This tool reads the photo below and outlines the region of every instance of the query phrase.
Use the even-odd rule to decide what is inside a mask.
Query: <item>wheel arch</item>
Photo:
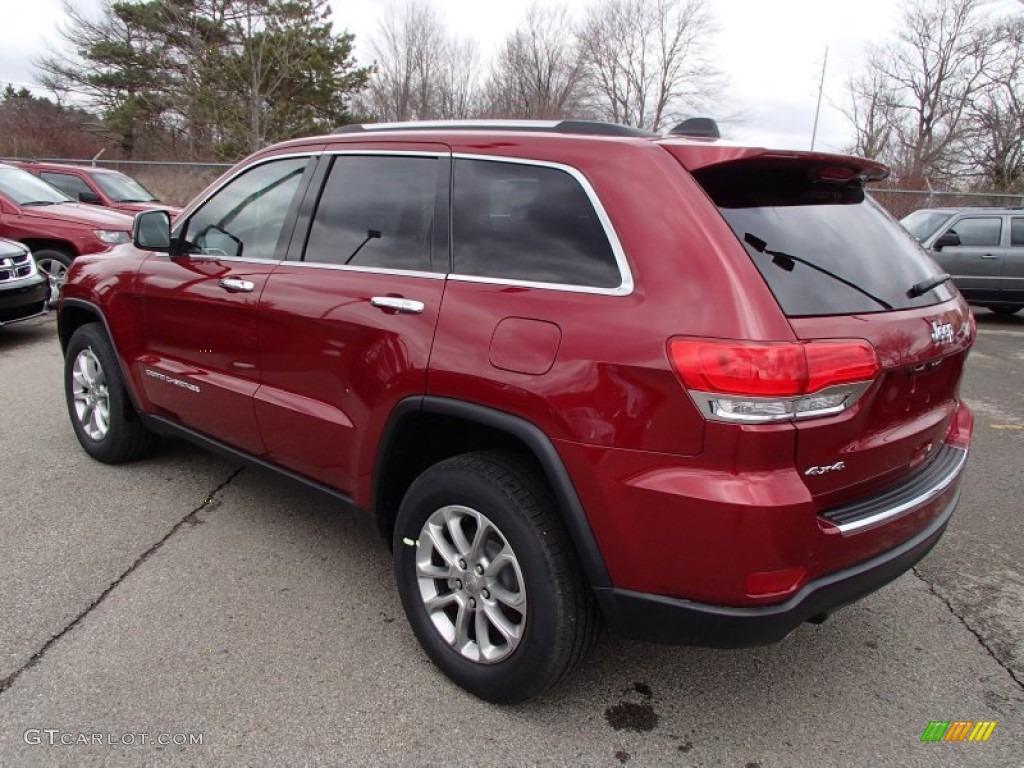
[[[114,351],[122,381],[132,405],[137,412],[141,412],[140,405],[134,389],[134,380],[127,373],[123,359],[106,317],[101,308],[91,302],[76,298],[64,298],[60,303],[57,314],[58,337],[62,354],[66,354],[69,341],[76,330],[89,323],[100,322]]]
[[[517,416],[478,404],[436,396],[418,396],[403,400],[395,407],[382,433],[374,462],[370,507],[374,512],[379,532],[390,541],[399,504],[409,486],[422,471],[441,460],[470,451],[499,448],[524,453],[533,459],[549,483],[590,587],[606,587],[611,585],[605,563],[572,481],[554,445],[539,427]]]
[[[78,250],[71,241],[53,238],[30,237],[20,239],[20,242],[34,252],[41,250],[49,249],[61,251],[73,259],[78,255]]]

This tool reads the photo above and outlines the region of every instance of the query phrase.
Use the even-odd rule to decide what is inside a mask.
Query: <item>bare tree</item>
[[[853,88],[847,116],[860,131],[865,129],[864,119],[869,115],[876,125],[867,126],[869,133],[886,136],[886,146],[860,146],[861,150],[870,150],[894,167],[894,180],[902,184],[918,187],[955,176],[960,167],[960,154],[955,150],[968,131],[970,105],[987,86],[984,74],[993,54],[991,27],[980,11],[983,0],[913,0],[904,8],[901,31],[895,41],[875,48],[869,55],[865,73],[856,81],[861,86]]]
[[[891,149],[896,96],[888,86],[886,79],[878,70],[872,70],[851,78],[848,84],[849,98],[849,106],[847,114],[855,130],[855,143],[847,149],[850,153],[873,159],[883,159],[887,157]]]
[[[401,121],[434,118],[436,76],[445,42],[445,32],[442,22],[432,8],[423,0],[406,0],[404,5],[391,5],[372,40],[375,62],[375,73],[370,82],[367,106],[372,115],[382,120]]]
[[[692,112],[701,110],[724,88],[724,75],[714,66],[710,53],[715,24],[706,0],[602,0],[590,9],[578,35],[593,107],[601,117],[623,124],[658,130]]]
[[[982,73],[983,86],[968,107],[968,127],[958,149],[967,162],[968,172],[976,175],[977,181],[987,187],[1002,191],[1024,191],[1024,19],[1018,16],[995,24],[993,31],[993,46],[988,65]]]
[[[440,119],[467,119],[479,113],[482,108],[479,78],[480,62],[479,47],[475,41],[450,38],[443,45],[435,72],[434,99],[431,110],[434,116]]]
[[[533,3],[520,26],[508,36],[498,55],[486,89],[488,102],[487,111],[493,117],[529,119],[550,119],[583,116],[583,64],[574,40],[576,31],[566,6],[543,6]]]

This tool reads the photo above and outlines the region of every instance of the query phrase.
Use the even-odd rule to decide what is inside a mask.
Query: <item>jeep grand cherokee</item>
[[[957,390],[974,333],[972,316],[953,284],[863,189],[887,169],[863,158],[729,145],[712,138],[654,135],[621,126],[568,122],[369,125],[276,145],[249,157],[198,196],[171,226],[161,210],[137,215],[132,244],[74,261],[59,308],[70,421],[83,448],[100,462],[119,463],[143,456],[159,433],[175,434],[288,475],[369,510],[392,545],[398,590],[412,629],[432,660],[457,684],[495,703],[524,700],[552,686],[583,660],[604,620],[615,632],[656,641],[730,647],[770,643],[889,582],[924,556],[939,539],[956,507],[973,421]]]

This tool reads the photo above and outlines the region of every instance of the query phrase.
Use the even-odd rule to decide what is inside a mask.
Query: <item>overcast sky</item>
[[[826,45],[830,49],[816,148],[837,150],[850,143],[850,129],[841,111],[846,79],[857,69],[867,46],[897,34],[900,3],[896,0],[710,0],[719,29],[713,46],[720,66],[730,78],[728,103],[722,105],[719,115],[741,112],[745,121],[727,128],[728,137],[782,148],[809,148],[819,81]],[[0,0],[0,82],[32,87],[37,80],[31,65],[32,60],[58,43],[55,27],[63,18],[61,0]],[[456,35],[477,39],[483,52],[493,51],[520,20],[531,0],[429,0]],[[335,28],[344,28],[356,34],[358,60],[368,63],[371,59],[369,40],[388,5],[384,0],[335,0],[332,4]],[[1021,0],[991,0],[994,12],[1024,12]],[[574,13],[581,15],[590,0],[566,0]],[[99,0],[74,0],[95,9]]]

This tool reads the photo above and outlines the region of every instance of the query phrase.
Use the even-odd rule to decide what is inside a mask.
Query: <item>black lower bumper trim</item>
[[[659,643],[724,648],[736,648],[764,645],[779,641],[804,622],[817,619],[859,599],[889,583],[910,569],[932,549],[943,533],[957,505],[960,494],[958,490],[947,506],[928,527],[901,545],[861,563],[810,582],[786,602],[776,605],[752,607],[725,607],[613,588],[595,590],[612,632],[630,638]]]

